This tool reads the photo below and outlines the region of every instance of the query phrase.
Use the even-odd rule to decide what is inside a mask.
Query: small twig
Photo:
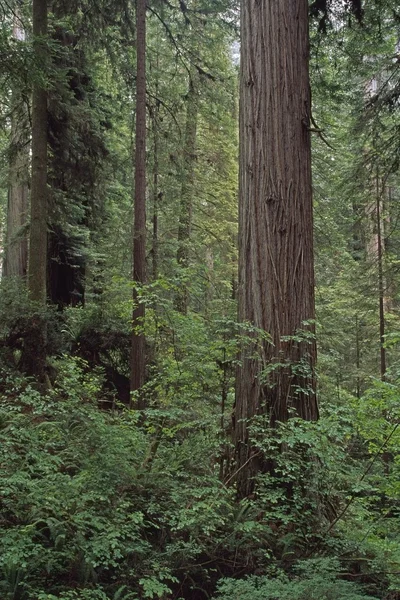
[[[313,127],[314,128],[309,128],[310,133],[311,132],[315,132],[320,138],[331,150],[335,151],[335,149],[328,141],[323,134],[324,130],[318,127],[312,114],[311,113],[310,117]]]
[[[260,451],[250,456],[248,460],[235,471],[232,475],[224,484],[225,487],[228,487],[229,483],[235,478],[240,471],[244,468],[256,457],[261,455],[263,453]]]

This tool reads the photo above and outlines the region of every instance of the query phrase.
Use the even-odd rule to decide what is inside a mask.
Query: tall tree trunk
[[[159,189],[159,107],[159,97],[160,53],[160,37],[158,36],[157,41],[157,45],[155,71],[155,93],[156,101],[152,113],[153,147],[153,204],[152,227],[152,275],[153,281],[157,281],[159,269],[159,241],[158,237],[159,227],[159,201],[162,195]]]
[[[194,67],[190,75],[189,88],[187,96],[186,124],[183,155],[182,181],[179,219],[178,242],[177,261],[179,266],[183,271],[183,279],[175,299],[175,305],[177,310],[183,314],[187,314],[189,302],[189,297],[187,281],[187,273],[185,273],[189,265],[189,247],[192,225],[194,180],[195,172],[197,130],[198,120],[199,98],[199,76]]]
[[[356,396],[359,400],[361,396],[361,380],[360,376],[361,360],[360,336],[361,331],[359,317],[357,313],[355,317],[356,349],[356,367],[357,371],[356,386]]]
[[[241,366],[237,375],[234,433],[238,465],[238,495],[247,496],[253,488],[252,477],[264,464],[253,455],[248,429],[249,422],[256,414],[267,414],[271,426],[287,420],[292,413],[310,421],[318,418],[314,370],[316,358],[316,344],[313,337],[315,312],[314,297],[313,240],[313,222],[311,176],[310,112],[308,0],[242,0],[241,29],[242,33],[240,135],[239,286],[239,321],[248,321],[271,336],[272,343],[263,342],[259,359],[254,358],[255,348],[242,347]]]
[[[46,303],[47,290],[46,281],[47,251],[47,93],[42,79],[37,78],[34,84],[32,100],[32,165],[31,188],[31,215],[29,245],[28,274],[28,288],[31,300],[36,302],[44,307]],[[25,341],[24,355],[23,359],[25,370],[30,373],[37,375],[39,379],[43,379],[46,359],[46,331],[45,324],[40,317],[32,321],[32,329]],[[47,0],[33,0],[32,11],[33,20],[34,52],[37,65],[42,66],[46,64],[47,60],[45,43],[43,38],[47,33]]]
[[[391,216],[393,208],[392,205],[392,189],[389,184],[383,191],[382,198],[382,211],[383,215],[382,222],[382,234],[383,262],[386,268],[384,297],[384,308],[385,314],[392,312],[395,307],[396,289],[396,280],[395,273],[393,273],[386,259],[394,249],[392,243],[392,230],[394,226]]]
[[[214,291],[213,287],[214,283],[214,258],[213,251],[211,246],[206,246],[205,251],[205,265],[206,269],[205,274],[205,283],[204,306],[204,313],[206,316],[210,314],[210,309],[212,310],[211,304],[213,299]]]
[[[377,173],[376,180],[376,202],[377,248],[378,270],[379,307],[380,339],[380,372],[382,381],[384,381],[386,377],[386,359],[385,336],[385,281],[383,259],[384,261],[383,237],[382,216],[381,212],[382,206],[382,198],[385,191],[380,189],[380,182],[379,173]],[[384,186],[383,181],[381,186]]]
[[[27,238],[27,233],[24,229],[27,221],[28,204],[29,194],[28,188],[29,172],[29,129],[27,107],[21,92],[14,90],[13,95],[13,108],[11,130],[11,138],[7,216],[5,247],[3,266],[3,276],[25,277],[27,272],[28,247]],[[17,14],[16,13],[13,31],[13,37],[21,42],[25,41],[25,32],[22,27]]]
[[[30,137],[29,133],[28,108],[22,95],[19,90],[14,90],[12,103],[13,109],[12,115],[8,197],[5,248],[2,273],[4,277],[17,277],[24,278],[27,273],[28,247],[26,226],[28,217],[29,185],[29,145]],[[16,14],[13,30],[13,37],[21,42],[25,41],[25,33]]]
[[[158,128],[156,117],[154,115],[153,126],[153,133],[154,137],[153,142],[153,200],[152,231],[152,275],[153,281],[156,281],[158,277],[159,263],[159,245],[158,232],[159,226],[158,222],[160,193],[159,190],[159,151]]]
[[[32,103],[32,169],[31,192],[31,212],[29,262],[29,277],[28,282],[31,299],[44,305],[46,301],[46,273],[47,251],[47,94],[42,81],[37,81],[34,85]],[[47,32],[47,0],[33,0],[33,19],[34,53],[39,65],[43,63],[46,51],[43,45],[43,37]]]
[[[368,257],[372,264],[377,264],[378,286],[379,324],[380,358],[380,372],[381,380],[385,381],[387,367],[385,341],[385,312],[390,312],[390,301],[388,291],[389,286],[386,280],[384,269],[385,255],[385,221],[383,217],[385,205],[385,181],[380,177],[379,161],[371,173],[371,194],[374,199],[366,208],[367,215],[369,218],[367,222],[370,230],[367,234],[366,252]],[[366,103],[379,92],[381,85],[382,74],[378,73],[369,82],[366,89],[367,94]],[[379,134],[375,130],[374,137],[373,152],[379,157],[376,150],[376,138]]]
[[[388,292],[388,286],[385,274],[385,243],[384,220],[382,217],[384,206],[385,185],[379,174],[379,168],[376,166],[376,172],[373,176],[371,184],[371,193],[376,197],[366,206],[367,222],[368,230],[366,240],[366,254],[368,259],[373,266],[377,268],[377,284],[379,316],[380,375],[382,380],[385,380],[387,365],[386,366],[385,329],[385,315],[390,309],[390,302]]]
[[[9,179],[5,249],[3,265],[3,277],[25,277],[27,273],[28,247],[26,227],[28,214],[29,194],[28,184],[29,174],[29,137],[27,133],[27,123],[25,107],[22,107],[22,100],[20,99],[20,110],[15,110],[12,117],[11,152],[9,171]]]
[[[146,278],[146,0],[137,0],[136,7],[137,47],[136,112],[135,161],[135,186],[134,209],[133,245],[133,280],[135,284],[144,285]],[[138,399],[133,403],[137,409],[144,409],[143,397],[140,392],[145,380],[146,359],[145,354],[145,337],[142,329],[145,316],[145,306],[140,300],[137,290],[135,288],[133,296],[134,304],[131,355],[131,392],[139,392]]]

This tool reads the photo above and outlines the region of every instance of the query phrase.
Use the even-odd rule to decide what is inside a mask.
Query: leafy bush
[[[226,579],[220,582],[216,599],[221,600],[378,600],[378,599],[365,594],[360,586],[350,581],[340,579],[340,567],[337,561],[324,559],[306,561],[299,563],[296,576],[291,579],[282,572],[272,577],[252,577],[242,580]]]
[[[71,599],[90,600],[141,598],[162,598],[177,581],[176,574],[184,568],[190,571],[205,554],[213,552],[230,520],[232,494],[222,488],[210,464],[215,447],[206,431],[202,430],[185,440],[180,429],[169,425],[173,420],[167,413],[162,416],[164,426],[160,431],[157,425],[160,415],[149,415],[146,426],[139,426],[137,413],[129,411],[109,413],[97,409],[97,400],[101,390],[101,378],[89,373],[82,361],[65,357],[55,364],[58,375],[51,392],[43,397],[24,380],[9,379],[5,393],[0,402],[0,458],[1,482],[0,589],[3,600]]]
[[[267,433],[261,418],[255,420],[252,433],[254,444],[270,459],[275,471],[260,473],[254,496],[239,503],[235,497],[233,466],[224,483],[219,479],[221,442],[219,424],[210,410],[200,410],[200,395],[190,404],[186,395],[148,410],[143,421],[135,411],[120,409],[108,412],[97,408],[102,401],[104,372],[92,369],[81,358],[65,356],[52,360],[55,379],[51,390],[44,396],[32,387],[30,380],[4,371],[0,401],[0,597],[5,600],[116,600],[182,598],[200,600],[215,593],[217,581],[221,580],[217,598],[277,600],[294,599],[359,600],[368,598],[353,580],[340,575],[346,570],[347,576],[370,584],[369,593],[385,599],[389,590],[399,590],[394,574],[398,560],[398,523],[395,493],[398,488],[398,470],[394,465],[383,483],[378,459],[374,462],[367,477],[362,478],[381,431],[372,431],[371,441],[357,437],[352,406],[326,410],[318,424],[294,420]],[[342,557],[342,562],[299,560],[320,554]],[[377,389],[364,409],[376,411]],[[366,457],[353,456],[358,443]],[[388,400],[394,401],[394,389]]]

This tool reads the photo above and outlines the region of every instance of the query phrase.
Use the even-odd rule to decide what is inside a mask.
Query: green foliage
[[[242,580],[223,580],[219,586],[219,593],[214,597],[223,600],[324,600],[377,600],[377,598],[366,594],[360,586],[353,582],[340,578],[340,566],[338,562],[327,559],[315,559],[302,562],[297,565],[295,577],[290,578],[283,572],[275,573],[273,577],[252,577]]]
[[[28,296],[28,292],[23,282],[15,277],[1,280],[0,294],[0,365],[10,369],[21,367],[21,362],[24,346],[24,342],[30,334],[32,321],[38,321],[47,325],[48,337],[47,342],[49,354],[64,350],[61,328],[61,321],[53,307],[44,307],[31,301]]]
[[[134,3],[107,0],[52,2],[48,66],[50,166],[50,295],[62,310],[43,310],[29,302],[23,281],[0,282],[0,597],[5,600],[139,600],[148,599],[339,600],[395,599],[399,593],[400,536],[399,525],[400,466],[398,313],[398,136],[399,66],[395,52],[397,3],[366,2],[362,27],[347,25],[342,3],[329,2],[334,15],[324,38],[312,21],[312,55],[313,115],[320,131],[313,131],[320,422],[310,424],[295,418],[273,430],[258,416],[251,425],[252,446],[261,466],[254,495],[238,503],[235,486],[237,471],[231,421],[239,346],[249,355],[260,357],[260,346],[272,342],[268,332],[258,330],[250,323],[237,324],[237,74],[232,45],[238,15],[236,2],[199,0],[149,2],[147,11],[148,213],[148,282],[137,294],[146,307],[147,379],[143,392],[148,408],[142,415],[129,410],[129,369],[132,298],[131,269],[132,167],[135,73]],[[0,2],[0,83],[0,226],[2,232],[6,215],[11,103],[15,89],[29,100],[32,81],[45,77],[43,65],[33,65],[31,45],[11,38],[16,2]],[[183,182],[183,148],[189,72],[199,73],[198,123],[192,199],[193,225],[189,242],[189,265],[183,269],[177,265],[178,212]],[[389,366],[385,382],[379,381],[378,271],[374,251],[373,179],[378,169],[390,192],[384,198],[386,312],[386,346]],[[48,325],[48,390],[44,393],[21,374],[23,346],[33,317]],[[177,313],[174,300],[182,283],[189,288],[189,314]],[[307,377],[302,360],[296,364],[262,365],[265,383],[274,369],[282,367]],[[379,75],[377,94],[366,97],[366,84]],[[310,334],[301,331],[285,340],[303,344]],[[18,5],[29,33],[29,3]],[[71,296],[58,294],[68,275]]]
[[[182,381],[168,364],[166,350],[158,350],[159,365],[166,365],[156,380],[158,386],[146,388],[152,405],[142,422],[138,414],[127,410],[102,411],[104,370],[96,369],[80,358],[62,357],[52,360],[52,387],[44,397],[25,379],[8,374],[3,381],[0,421],[1,507],[1,589],[4,599],[35,600],[39,597],[62,599],[165,598],[171,592],[188,598],[199,585],[211,595],[220,576],[261,574],[260,579],[226,581],[220,589],[223,598],[238,589],[243,596],[259,593],[260,598],[300,598],[316,593],[333,599],[335,588],[344,600],[363,596],[341,573],[358,574],[375,597],[399,586],[393,572],[398,558],[398,527],[396,523],[398,486],[397,462],[385,477],[380,459],[373,459],[390,431],[398,391],[394,385],[378,384],[358,403],[324,410],[319,423],[306,423],[294,418],[270,432],[261,419],[255,419],[252,429],[253,444],[274,466],[259,476],[255,496],[239,504],[235,501],[234,468],[224,475],[228,487],[219,479],[222,438],[218,415],[225,360],[230,370],[236,363],[236,347],[241,338],[255,333],[252,328],[238,329],[230,319],[208,323],[176,315],[175,332],[182,355],[173,358],[182,370]],[[338,557],[331,568],[306,561],[309,570],[299,572],[295,564],[310,553]],[[392,436],[387,450],[397,452],[398,436]],[[70,317],[82,319],[84,312],[73,310]],[[231,402],[232,371],[227,380]],[[372,417],[376,427],[367,427]]]
[[[98,411],[95,400],[101,389],[101,381],[88,372],[82,362],[64,358],[55,365],[58,376],[48,397],[43,397],[23,381],[10,383],[1,406],[1,444],[2,490],[1,499],[2,529],[1,542],[2,598],[37,599],[40,595],[58,598],[127,598],[132,597],[161,598],[177,580],[173,572],[184,564],[189,568],[209,549],[215,547],[222,528],[228,524],[231,512],[229,494],[221,487],[209,466],[213,447],[208,444],[211,435],[201,430],[189,439],[182,437],[182,429],[167,426],[171,417],[166,412],[159,448],[154,449],[154,427],[159,416],[150,414],[146,432],[137,427],[137,414],[128,412],[113,415]],[[122,591],[121,582],[127,587]]]
[[[3,520],[2,553],[3,585],[5,597],[16,598],[11,586],[16,586],[22,598],[36,598],[46,577],[47,589],[61,587],[66,574],[84,586],[96,581],[96,569],[109,570],[127,556],[140,555],[147,549],[146,541],[139,538],[143,525],[143,515],[139,508],[131,508],[128,515],[127,493],[121,493],[116,501],[115,493],[131,482],[145,445],[138,431],[129,436],[123,434],[129,427],[129,421],[115,424],[121,434],[114,434],[112,419],[98,412],[92,399],[97,387],[91,375],[86,376],[77,364],[64,362],[54,390],[48,398],[42,398],[27,385],[11,404],[3,402],[2,410],[5,417],[2,430],[2,510]],[[85,389],[88,394],[86,404],[82,393]]]

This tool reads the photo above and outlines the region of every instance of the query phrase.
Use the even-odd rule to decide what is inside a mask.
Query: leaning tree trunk
[[[133,245],[133,278],[134,284],[143,285],[146,279],[146,0],[137,0],[136,9],[137,37],[137,68],[136,91],[136,128],[135,151],[135,183]],[[131,352],[131,392],[139,392],[139,396],[133,404],[139,409],[144,409],[143,397],[140,391],[145,381],[146,358],[145,353],[145,336],[143,332],[143,324],[145,316],[145,305],[141,301],[135,288],[133,297],[134,303]]]
[[[313,321],[315,317],[313,253],[313,222],[311,176],[310,110],[308,0],[242,0],[242,27],[240,148],[239,320],[248,322],[271,336],[271,343],[263,340],[258,359],[254,356],[257,345],[244,346],[241,353],[241,366],[237,376],[234,436],[238,463],[238,491],[241,496],[249,495],[253,486],[252,477],[260,469],[265,468],[266,462],[256,458],[249,439],[249,423],[255,415],[266,414],[271,426],[285,421],[293,414],[308,420],[318,419],[314,371],[316,356]]]
[[[11,120],[11,135],[7,213],[5,248],[2,273],[4,277],[14,277],[25,278],[27,273],[28,246],[26,226],[28,215],[29,185],[30,137],[28,114],[28,108],[21,92],[15,89],[13,93],[12,104],[13,108]],[[25,41],[25,33],[19,22],[18,14],[16,15],[13,31],[13,37],[21,42]]]
[[[47,289],[46,282],[47,250],[47,94],[43,78],[36,78],[33,89],[32,104],[32,164],[31,187],[31,215],[28,266],[28,288],[31,300],[37,303],[44,308],[46,304]],[[31,320],[31,330],[25,340],[25,346],[22,360],[25,370],[29,373],[37,376],[39,380],[44,380],[46,356],[46,328],[43,318],[38,317]],[[33,20],[34,54],[37,66],[42,68],[46,63],[46,49],[44,37],[47,33],[47,0],[33,0],[32,11]]]

